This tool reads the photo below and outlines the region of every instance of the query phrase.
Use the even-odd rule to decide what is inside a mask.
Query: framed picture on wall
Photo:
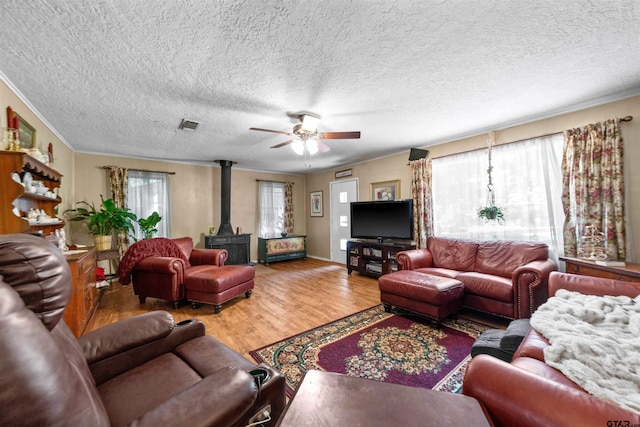
[[[323,191],[315,191],[310,193],[310,216],[315,217],[323,217]]]
[[[391,181],[371,183],[371,197],[370,195],[372,201],[393,200],[400,199],[400,180]]]
[[[14,111],[14,113],[18,120],[19,128],[20,148],[24,148],[29,149],[36,147],[35,142],[35,136],[36,132],[34,127],[32,126]]]

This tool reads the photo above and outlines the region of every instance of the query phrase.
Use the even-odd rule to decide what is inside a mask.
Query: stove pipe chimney
[[[217,160],[221,167],[221,189],[220,193],[221,197],[221,223],[217,235],[233,235],[234,233],[233,228],[230,222],[231,186],[231,169],[233,162],[226,160]]]

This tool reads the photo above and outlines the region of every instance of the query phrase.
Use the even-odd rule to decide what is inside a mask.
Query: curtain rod
[[[540,135],[507,142],[498,145],[505,145],[509,144],[516,143],[532,139],[549,137],[550,136],[563,133],[563,131],[559,132],[555,132]],[[634,117],[629,115],[619,119],[620,122],[631,122]],[[486,149],[486,147],[481,148],[477,148],[471,149],[461,152],[454,154],[459,154],[471,152]],[[433,157],[430,159],[434,159],[442,157],[447,157],[453,154],[449,154],[437,157]]]
[[[132,168],[125,168],[129,170],[144,172],[159,173],[161,173],[171,175],[175,175],[176,173],[177,172],[157,171],[144,169]],[[116,168],[116,166],[104,166],[101,168],[106,169]]]
[[[286,184],[287,182],[282,181],[266,180],[256,179],[256,182],[264,182],[275,183],[279,183]],[[292,182],[290,183],[293,185],[296,183]]]

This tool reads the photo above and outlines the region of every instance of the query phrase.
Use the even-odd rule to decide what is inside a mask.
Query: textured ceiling
[[[75,151],[189,162],[210,162],[217,159],[237,161],[239,168],[296,173],[309,173],[467,136],[596,104],[640,94],[640,2],[636,0],[414,0],[237,1],[141,0],[45,1],[3,0],[0,30],[0,76],[16,89]],[[322,115],[319,131],[362,131],[361,140],[329,140],[331,151],[313,156],[307,162],[288,148],[268,148],[290,138],[284,135],[250,131],[250,127],[290,131],[300,110]],[[177,130],[182,118],[202,122],[197,131]]]

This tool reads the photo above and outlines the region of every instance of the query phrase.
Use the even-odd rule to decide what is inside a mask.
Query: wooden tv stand
[[[349,275],[353,271],[357,271],[359,274],[374,277],[378,277],[398,270],[398,265],[395,257],[397,252],[411,249],[415,249],[415,245],[408,243],[382,243],[371,241],[347,241],[347,258],[346,262]]]

